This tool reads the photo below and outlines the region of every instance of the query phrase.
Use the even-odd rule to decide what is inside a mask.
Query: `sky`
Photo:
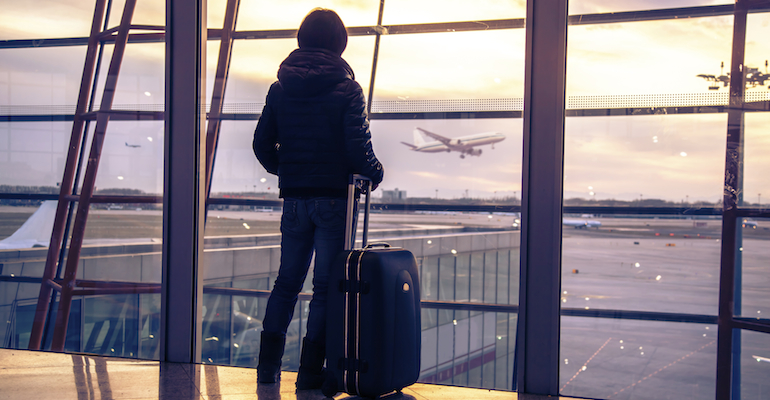
[[[726,114],[567,118],[565,132],[565,197],[633,199],[658,198],[674,201],[719,201],[723,178]],[[732,16],[569,27],[568,33],[567,96],[679,95],[708,93],[708,83],[696,74],[720,74],[720,63],[730,64]],[[382,188],[406,190],[408,196],[458,198],[466,196],[488,198],[521,195],[522,119],[477,119],[473,120],[371,121],[375,152],[387,168]],[[373,101],[523,98],[525,30],[508,30],[382,36]],[[85,47],[0,50],[0,106],[58,106],[76,104]],[[0,123],[0,185],[54,185],[60,180],[71,123]],[[158,122],[112,122],[108,132],[96,187],[127,187],[156,193],[162,191],[163,124]],[[0,0],[0,39],[87,36],[94,1]],[[283,58],[297,46],[294,39],[236,41],[225,102],[232,105],[247,103],[252,110],[258,110]],[[310,9],[320,6],[336,9],[347,26],[375,25],[379,1],[297,1],[285,2],[241,0],[237,30],[295,29]],[[276,178],[266,174],[250,152],[255,120],[224,123],[212,191],[276,190]],[[524,1],[387,0],[382,24],[398,24],[525,17]],[[164,44],[129,45],[120,77],[115,104],[155,106],[163,103]],[[770,169],[770,116],[766,113],[746,115],[745,189],[748,202],[770,193],[770,181],[763,172]],[[461,159],[457,153],[415,153],[399,142],[411,142],[415,126],[450,137],[486,132],[502,132],[507,138],[478,156]],[[718,4],[724,1],[574,0],[570,2],[570,14],[608,12]],[[762,68],[770,55],[770,15],[750,14],[745,64]],[[352,37],[343,56],[351,65],[366,94],[369,90],[374,37]],[[138,24],[163,24],[164,2],[139,0],[134,21]],[[208,27],[221,27],[225,1],[209,0]],[[208,42],[208,87],[211,92],[219,43]],[[115,2],[111,25],[117,24],[122,1]],[[770,97],[767,87],[751,90]]]

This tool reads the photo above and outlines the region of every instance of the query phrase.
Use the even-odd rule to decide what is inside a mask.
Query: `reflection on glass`
[[[635,0],[619,2],[613,2],[590,0],[574,0],[569,2],[569,14],[600,13],[608,13],[630,11],[637,11],[651,9],[651,3],[645,0]],[[698,0],[672,0],[664,2],[657,8],[675,8],[686,7],[709,6],[714,4],[714,1]],[[728,4],[726,1],[721,3]]]
[[[23,187],[33,186],[38,193],[59,193],[58,183],[61,179],[72,122],[0,122],[0,185],[4,185],[2,192],[29,191]]]
[[[763,333],[744,330],[739,331],[735,329],[734,334],[739,335],[740,349],[736,355],[739,359],[740,372],[736,378],[737,382],[734,383],[740,385],[740,399],[761,399],[765,397],[770,390],[770,385],[767,378],[770,373],[770,341],[770,335]]]
[[[377,70],[374,100],[428,100],[451,99],[455,100],[470,99],[495,99],[521,97],[523,92],[523,69],[524,29],[509,30],[391,35],[382,36]],[[470,109],[466,111],[480,111],[477,109]]]
[[[560,395],[599,398],[628,399],[659,399],[663,398],[700,399],[713,397],[715,391],[717,330],[716,325],[568,317],[561,317],[562,331],[560,353]]]
[[[740,246],[737,253],[736,272],[738,276],[740,290],[736,292],[735,314],[741,316],[749,318],[766,319],[770,318],[770,282],[767,271],[768,248],[767,244],[770,237],[770,220],[762,218],[741,218],[738,225],[741,233]]]
[[[744,148],[744,160],[743,201],[742,208],[758,208],[765,211],[770,207],[770,179],[765,172],[769,170],[768,157],[763,156],[770,152],[770,113],[744,113],[744,133],[745,137]],[[765,95],[770,101],[770,89]]]
[[[573,202],[579,200],[598,205],[631,206],[688,206],[700,208],[712,208],[721,203],[721,192],[724,176],[724,163],[726,114],[698,114],[694,115],[652,115],[638,116],[578,117],[567,118],[565,132],[565,178],[564,189],[565,205],[580,205]]]
[[[61,114],[74,112],[82,73],[83,63],[86,50],[85,46],[68,47],[3,49],[0,52],[0,86],[3,94],[0,98],[0,109],[2,114],[33,115]],[[3,106],[13,106],[6,110]],[[56,59],[56,63],[49,62]]]
[[[126,46],[114,94],[113,109],[123,110],[163,111],[165,85],[165,43],[137,43]],[[108,66],[113,54],[114,45],[104,45],[103,64],[97,81],[98,83],[93,102],[93,109],[99,109],[108,72]],[[77,92],[75,92],[70,103],[74,105],[77,100]],[[80,83],[79,78],[76,83]]]
[[[246,111],[239,107],[249,106],[248,112],[255,113],[261,112],[269,88],[277,79],[277,72],[280,64],[292,51],[298,48],[297,39],[254,40],[238,40],[234,42],[227,87],[225,94],[225,113],[230,112],[240,113]],[[362,87],[366,95],[369,87],[374,43],[374,37],[349,37],[347,46],[342,56],[348,63],[354,71],[356,80]],[[208,71],[209,88],[213,86],[213,80],[218,57],[218,53],[209,50]],[[257,121],[253,121],[252,134]],[[240,103],[258,103],[245,105]]]
[[[450,311],[452,322],[423,330],[423,349],[422,353],[420,382],[506,390],[511,390],[511,375],[514,350],[508,338],[515,335],[516,314],[470,312],[464,311]]]
[[[446,22],[524,18],[526,11],[525,1],[492,1],[486,0],[474,2],[470,2],[459,0],[442,1],[439,7],[434,1],[418,0],[387,0],[383,15],[383,24],[387,25],[400,24],[410,24]]]
[[[23,2],[3,2],[3,8],[2,23],[0,23],[0,40],[53,38],[78,37],[87,37],[90,32],[90,27],[94,12],[94,2],[52,2],[44,0],[32,0]]]
[[[717,92],[708,92],[709,82],[696,75],[701,74],[719,74],[720,62],[729,65],[732,33],[732,16],[676,19],[627,23],[573,25],[568,28],[567,97],[587,95],[658,95],[657,102],[666,101],[668,96],[679,93],[696,94],[709,98],[721,95]],[[723,100],[722,104],[726,104],[726,91],[723,90]],[[618,3],[604,1],[602,6]],[[678,107],[685,104],[671,104]]]
[[[0,275],[4,277],[2,309],[8,325],[2,347],[50,349],[137,358],[158,358],[161,262],[162,212],[156,202],[121,203],[121,199],[105,202],[92,199],[88,221],[80,213],[80,228],[71,223],[75,212],[59,220],[57,234],[65,238],[63,246],[67,251],[48,253],[57,202],[34,199],[5,199],[0,206]],[[4,49],[0,71],[0,87],[4,93],[0,113],[9,120],[0,127],[0,192],[7,194],[59,194],[62,189],[66,155],[73,127],[72,120],[81,85],[85,46],[68,46],[64,41],[63,47],[47,48]],[[109,127],[103,125],[104,143],[100,156],[91,158],[100,167],[94,183],[84,179],[85,164],[69,166],[76,177],[75,194],[92,190],[96,196],[163,195],[163,121],[152,121],[157,115],[125,113],[113,116]],[[116,92],[112,110],[163,112],[165,47],[163,43],[129,45],[126,49],[116,87],[105,89]],[[20,26],[33,27],[39,33],[33,37],[88,36],[88,31],[73,31],[69,25],[76,24],[87,30],[91,25],[93,5],[84,10],[75,5],[49,5],[35,10],[35,4],[25,3],[25,17],[16,19]],[[50,268],[46,278],[74,277],[75,282],[64,281],[59,291],[74,288],[73,297],[36,304],[42,288],[57,285],[17,283],[16,278],[41,278],[47,261]],[[161,2],[140,2],[133,19],[134,23],[163,25],[165,4]],[[108,66],[116,44],[106,46],[90,103],[97,110],[104,90]],[[124,1],[113,2],[107,26],[114,27],[120,19]],[[90,135],[97,124],[90,122],[82,129],[86,132],[82,159],[89,159]],[[57,314],[68,311],[67,329],[58,334]],[[49,307],[43,318],[32,317],[44,307]],[[78,160],[77,148],[72,147],[71,160]],[[46,21],[55,12],[55,21]]]
[[[299,0],[288,2],[277,2],[261,0],[246,0],[241,2],[237,27],[238,31],[252,30],[297,29],[305,16],[316,7],[328,8],[334,10],[340,17],[347,27],[376,25],[379,9],[379,0],[369,0],[352,2],[344,0],[325,0],[321,1]]]

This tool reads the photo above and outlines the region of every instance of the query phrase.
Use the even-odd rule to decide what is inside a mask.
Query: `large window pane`
[[[699,75],[720,75],[720,63],[729,64],[732,42],[732,15],[680,19],[674,11],[655,20],[571,25],[568,34],[567,87],[567,117],[565,130],[562,283],[562,308],[583,317],[562,317],[560,394],[602,398],[693,398],[714,397],[715,326],[686,324],[687,314],[717,316],[721,241],[721,207],[723,192],[727,115],[720,106],[727,105],[727,91]],[[647,9],[650,4],[580,1],[571,3],[570,14],[620,12]],[[635,311],[657,312],[682,322],[663,322],[591,318],[589,312],[601,315],[603,310],[619,310],[632,319]],[[696,6],[704,2],[678,2],[665,7]],[[578,206],[595,209],[571,214],[569,208]],[[656,207],[660,212],[645,211],[644,207]]]
[[[352,2],[344,0],[329,0],[315,1],[305,0],[286,2],[277,2],[261,0],[246,0],[241,3],[237,27],[239,31],[250,30],[297,29],[305,16],[316,7],[328,8],[336,11],[347,27],[376,25],[380,2],[376,0],[371,0]]]
[[[11,113],[19,115],[33,114],[38,115],[72,113],[77,100],[86,50],[85,46],[70,47],[5,49],[0,50],[0,106],[11,106],[7,108],[0,107],[3,115]],[[56,64],[50,61],[56,59]]]
[[[89,35],[94,11],[94,3],[89,1],[67,2],[61,2],[46,0],[35,0],[22,2],[3,2],[3,12],[0,18],[0,40],[78,37],[84,37]]]
[[[516,97],[521,98],[523,94],[524,29],[474,32],[452,32],[383,36],[381,40],[374,100],[397,100],[490,99],[501,100]],[[521,109],[509,104],[497,106],[506,110]],[[481,111],[487,108],[472,108],[475,104],[464,111]],[[429,111],[450,111],[438,109]]]
[[[764,219],[741,218],[738,224],[740,231],[739,249],[736,267],[740,285],[735,295],[736,315],[752,318],[770,319],[770,279],[768,279],[768,239],[770,239],[770,220]]]
[[[383,24],[387,25],[398,24],[419,24],[441,22],[446,22],[524,18],[525,14],[525,2],[521,1],[504,2],[500,1],[488,1],[468,2],[460,0],[443,1],[439,7],[434,2],[421,0],[416,1],[404,0],[388,0],[385,4],[385,11],[383,17]]]
[[[770,373],[770,354],[767,353],[770,348],[770,335],[762,333],[743,330],[739,331],[737,329],[734,333],[739,335],[740,350],[735,363],[740,365],[740,373],[738,375],[736,384],[740,384],[740,399],[761,399],[767,396],[770,391],[770,385],[767,378]]]
[[[671,9],[685,7],[707,6],[721,4],[731,4],[730,2],[715,0],[671,0],[664,3],[651,3],[645,0],[635,0],[619,2],[596,0],[574,0],[569,2],[569,10],[570,14],[596,13],[606,13],[630,11],[642,11],[654,8],[660,8]]]
[[[385,166],[385,180],[372,198],[378,209],[371,217],[370,241],[382,241],[413,251],[420,269],[422,299],[455,302],[517,303],[518,299],[518,212],[426,212],[411,210],[381,210],[389,204],[476,205],[518,205],[521,187],[521,147],[524,29],[381,36],[379,51],[375,56],[375,35],[351,36],[343,58],[349,63],[368,98],[373,64],[376,68],[370,127],[375,153]],[[251,147],[255,124],[280,64],[297,45],[296,39],[248,39],[234,42],[210,195],[217,201],[209,207],[206,231],[206,262],[217,267],[206,269],[206,314],[203,331],[227,335],[228,340],[206,332],[204,362],[244,365],[254,361],[263,306],[232,294],[228,302],[226,288],[271,290],[280,262],[280,211],[276,176],[268,175],[255,159]],[[422,310],[422,381],[510,390],[515,338],[515,314],[426,308]],[[319,6],[335,9],[348,27],[376,25],[379,2],[356,4],[264,4],[255,1],[241,3],[237,30],[295,29],[310,9]],[[468,151],[456,151],[434,154],[410,150],[417,143],[438,142],[433,133],[454,139],[491,133],[503,141],[485,142]],[[291,322],[283,366],[289,370],[296,370],[300,339],[306,330],[307,302],[301,298]],[[219,45],[213,40],[209,42],[208,96],[214,84]],[[523,17],[523,7],[500,6],[483,18]],[[398,11],[403,4],[394,3],[392,12],[387,3],[383,14],[407,24],[416,12]],[[211,12],[208,26],[221,26],[222,11]],[[417,22],[436,22],[436,15],[417,13]],[[246,329],[234,325],[244,318],[257,321]],[[457,22],[479,17],[456,12]],[[259,287],[239,284],[258,280],[266,284]],[[423,112],[449,113],[426,119]],[[302,291],[311,292],[310,275]],[[224,8],[224,0],[208,6]],[[252,295],[262,298],[268,293],[254,291]],[[400,113],[417,113],[417,117],[405,117]],[[452,14],[444,12],[439,21]]]
[[[376,154],[385,166],[385,177],[381,187],[386,190],[403,189],[407,198],[435,199],[469,203],[475,201],[517,202],[521,194],[521,119],[461,119],[457,120],[401,120],[395,121],[373,120],[372,125],[373,142]],[[451,138],[456,138],[483,133],[501,133],[506,139],[492,145],[476,147],[482,153],[477,156],[461,155],[457,152],[439,152],[431,153],[412,151],[405,143],[412,145],[430,141],[417,128]],[[471,223],[504,227],[513,227],[514,215],[502,215],[497,217],[476,220]],[[459,222],[464,218],[458,215],[449,219],[454,223]]]
[[[127,45],[117,80],[113,109],[123,113],[113,115],[105,128],[99,160],[94,187],[95,196],[143,196],[135,202],[120,198],[103,201],[93,198],[86,223],[75,229],[76,201],[71,204],[71,213],[61,220],[64,251],[50,256],[51,266],[62,265],[55,277],[61,278],[70,263],[77,279],[76,290],[89,288],[73,295],[63,350],[125,357],[158,359],[159,353],[162,211],[157,201],[163,194],[163,121],[158,119],[163,110],[165,45],[161,43]],[[8,326],[0,338],[3,347],[24,348],[29,347],[40,284],[31,282],[43,276],[57,203],[55,199],[60,192],[73,125],[72,121],[78,99],[85,60],[85,46],[3,48],[0,67],[0,133],[0,191],[0,263],[2,311]],[[32,38],[85,37],[89,34],[94,4],[89,2],[72,5],[36,2],[10,5],[3,17],[14,23],[3,24],[5,39]],[[76,172],[75,195],[84,190],[84,175],[96,126],[95,114],[85,118],[82,152],[73,152],[74,160],[81,160]],[[132,23],[146,25],[164,25],[165,3],[139,1]],[[101,65],[90,105],[98,110],[115,44],[108,44],[100,55]],[[40,349],[50,349],[60,303],[56,300],[50,305]],[[112,2],[108,26],[117,26],[125,1]],[[84,239],[82,249],[68,248],[74,238]]]
[[[559,386],[561,396],[576,396],[607,399],[661,399],[665,398],[694,399],[713,398],[715,389],[716,363],[716,325],[568,317],[561,317],[562,330]]]

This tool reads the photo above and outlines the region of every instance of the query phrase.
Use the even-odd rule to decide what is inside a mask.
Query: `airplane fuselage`
[[[480,151],[474,151],[474,147],[485,145],[492,145],[505,139],[504,135],[500,133],[483,133],[459,137],[446,142],[436,141],[428,142],[410,149],[414,151],[431,153],[455,151],[471,155],[480,155]]]

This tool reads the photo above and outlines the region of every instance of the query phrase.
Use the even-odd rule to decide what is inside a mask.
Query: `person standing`
[[[313,294],[307,324],[306,336],[303,340],[297,384],[297,390],[320,389],[324,378],[326,304],[329,270],[337,254],[343,250],[347,189],[350,174],[356,173],[371,178],[374,189],[383,179],[383,167],[373,151],[364,95],[361,87],[355,80],[353,70],[341,56],[347,45],[347,30],[339,17],[333,10],[316,8],[305,17],[298,30],[298,47],[279,66],[278,81],[272,84],[254,135],[253,151],[267,172],[278,175],[280,196],[284,201],[281,223],[281,259],[279,273],[268,301],[263,327],[257,371],[258,384],[279,382],[281,362],[285,344],[286,332],[314,252]]]

